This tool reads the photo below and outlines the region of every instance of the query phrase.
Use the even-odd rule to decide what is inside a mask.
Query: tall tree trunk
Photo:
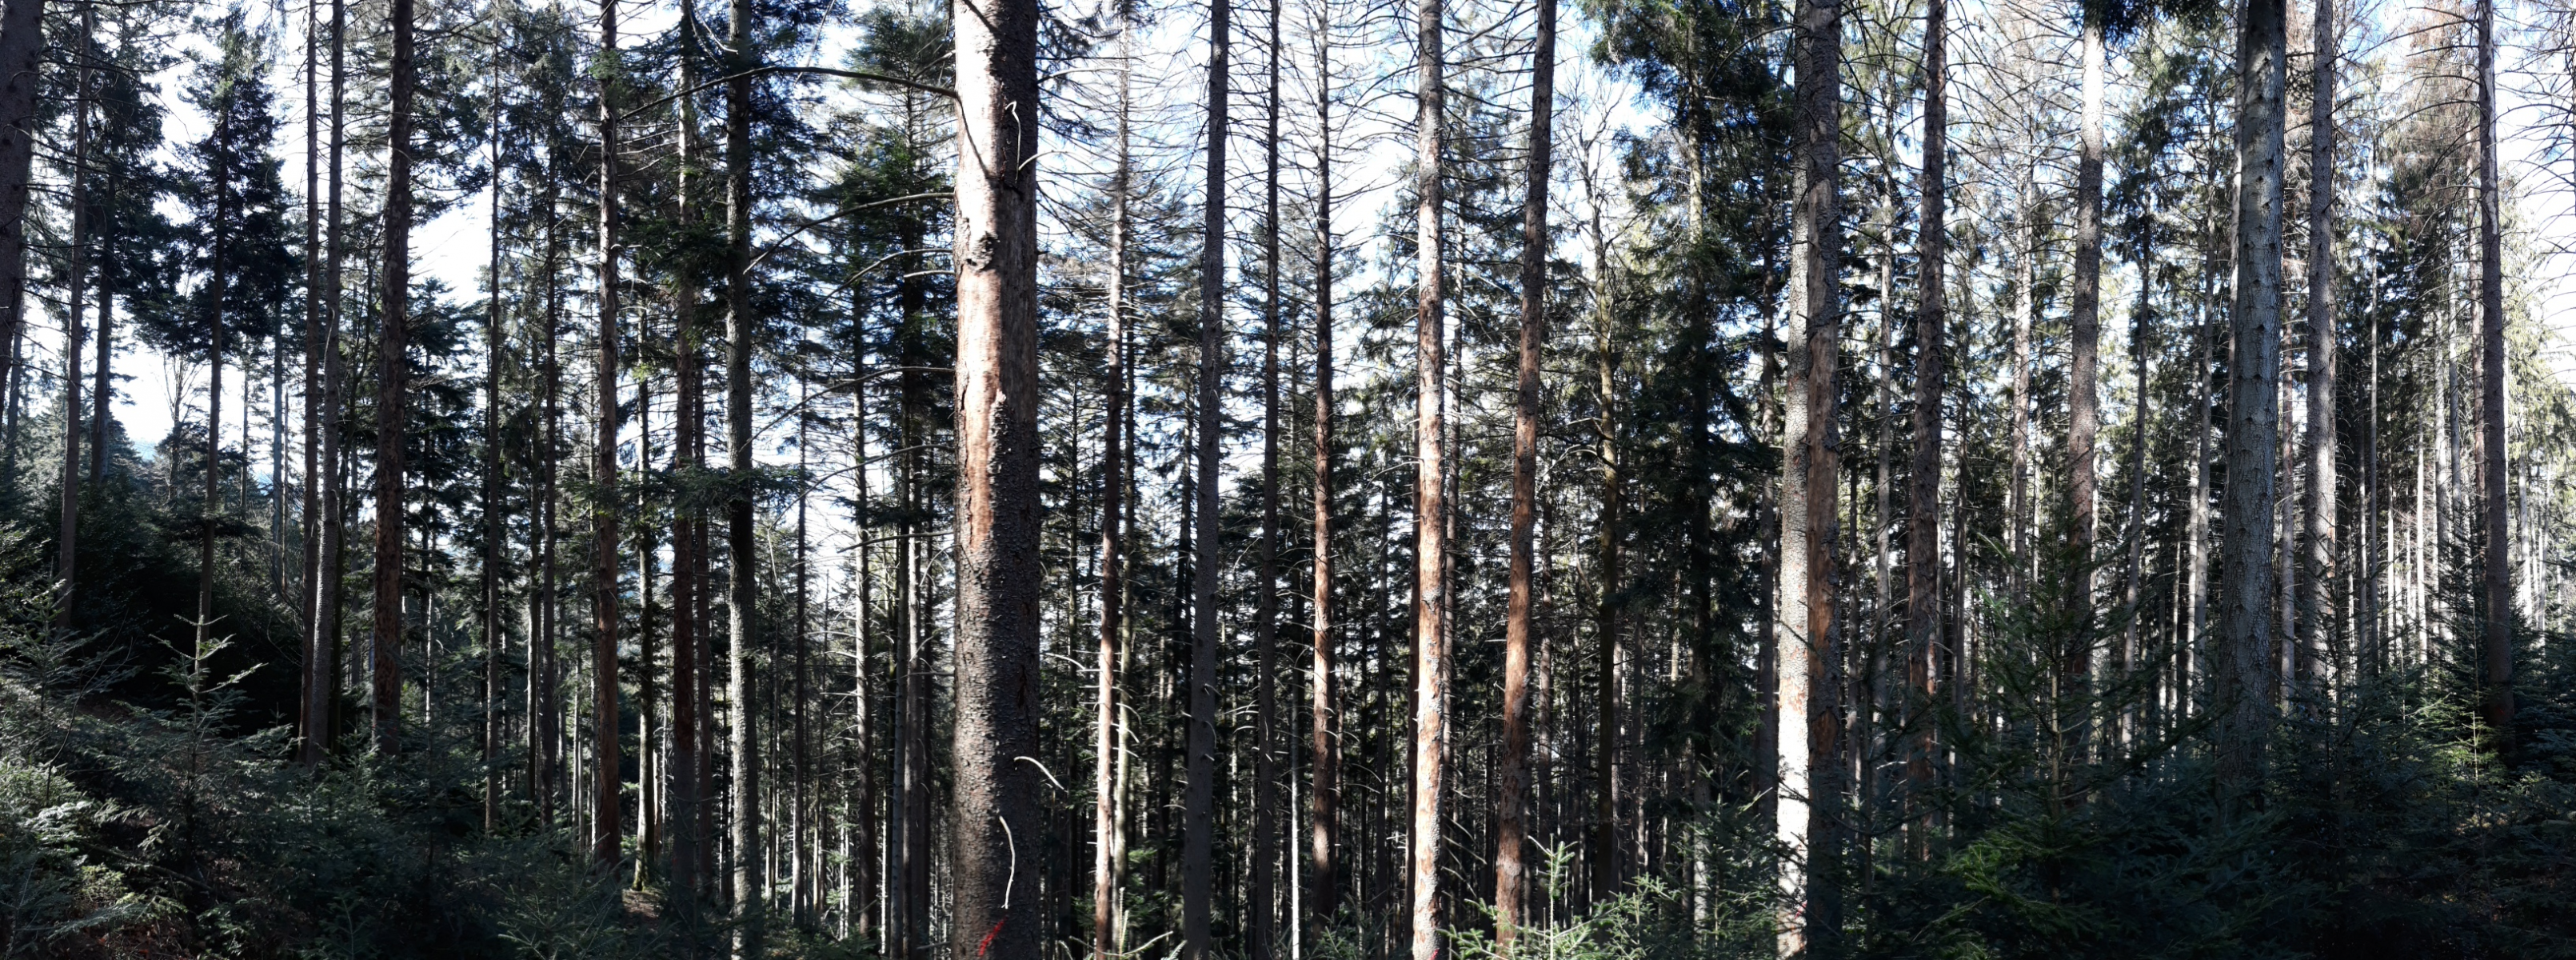
[[[405,414],[408,398],[405,384],[410,232],[412,215],[410,134],[414,85],[413,0],[392,0],[392,51],[386,198],[385,202],[378,375],[373,620],[373,733],[376,749],[389,754],[398,750],[400,680],[398,661],[402,634],[405,495],[404,460]]]
[[[1332,593],[1334,424],[1333,329],[1332,131],[1328,27],[1319,20],[1316,36],[1316,156],[1314,314],[1314,405],[1312,539],[1312,661],[1310,669],[1310,765],[1309,842],[1312,871],[1308,899],[1308,921],[1318,934],[1329,927],[1338,912],[1340,888],[1335,846],[1338,821],[1338,744],[1333,726],[1338,712],[1334,684],[1334,606]]]
[[[1837,829],[1841,766],[1836,691],[1831,666],[1837,657],[1834,558],[1838,464],[1836,367],[1839,332],[1839,259],[1840,9],[1829,0],[1799,0],[1791,43],[1795,77],[1796,166],[1792,213],[1791,318],[1799,338],[1791,342],[1784,422],[1778,616],[1779,768],[1776,837],[1782,857],[1777,878],[1783,913],[1775,920],[1778,956],[1838,955],[1840,918]]]
[[[340,471],[343,362],[339,354],[343,284],[342,188],[345,145],[345,2],[333,0],[331,20],[331,121],[329,130],[327,224],[323,283],[326,293],[321,334],[314,344],[323,359],[322,399],[318,409],[309,413],[321,450],[311,484],[319,489],[320,528],[313,566],[313,586],[307,626],[305,695],[308,724],[301,759],[310,768],[334,749],[337,732],[340,654],[341,565],[344,547],[344,496]]]
[[[2081,755],[2092,724],[2089,697],[2094,638],[2093,558],[2098,512],[2097,440],[2099,429],[2099,381],[2098,374],[2104,135],[2105,37],[2102,12],[2088,8],[2082,24],[2082,133],[2078,164],[2069,382],[2068,484],[2070,549],[2065,595],[2070,617],[2068,634],[2059,653],[2062,696],[2073,699],[2066,748]]]
[[[1942,641],[1940,594],[1942,562],[1939,534],[1944,393],[1946,389],[1946,124],[1946,0],[1928,0],[1922,69],[1925,87],[1922,152],[1918,189],[1921,205],[1918,229],[1918,289],[1912,455],[1909,478],[1907,532],[1907,719],[1913,731],[1906,756],[1909,806],[1915,814],[1909,850],[1917,860],[1928,855],[1934,751],[1932,713],[1935,693],[1934,656]]]
[[[313,612],[318,591],[321,481],[318,434],[322,388],[320,369],[324,337],[324,301],[339,292],[325,286],[321,220],[320,61],[319,3],[307,3],[305,23],[305,244],[305,320],[302,421],[302,497],[299,511],[301,558],[297,609],[303,650],[297,752],[299,761],[309,766],[319,761],[328,707],[325,697],[330,678],[318,672],[325,655],[315,642]],[[498,275],[496,254],[491,307],[498,310]],[[494,210],[498,207],[499,162],[494,160]],[[107,353],[102,353],[99,374],[103,385],[108,382]],[[495,90],[500,61],[498,33],[494,45]],[[103,313],[101,336],[104,351],[107,331]],[[493,128],[496,145],[501,132],[497,121]],[[497,249],[498,215],[493,228]],[[487,812],[487,831],[493,817]]]
[[[2227,453],[2223,515],[2226,573],[2221,579],[2219,627],[2224,649],[2216,653],[2213,698],[2218,717],[2218,772],[2223,795],[2237,802],[2260,790],[2263,748],[2271,723],[2266,656],[2271,647],[2272,534],[2277,496],[2280,270],[2286,68],[2286,0],[2246,0],[2236,65],[2238,89],[2236,143],[2239,177],[2234,207],[2237,275],[2231,308],[2232,359],[2229,365]]]
[[[682,922],[694,924],[702,897],[702,851],[708,841],[702,775],[708,765],[703,750],[707,714],[700,662],[703,621],[698,615],[702,542],[696,532],[701,522],[697,508],[684,499],[674,508],[672,596],[672,767],[669,784],[672,820],[677,828],[671,832],[671,889]],[[696,273],[684,265],[671,271],[675,392],[675,426],[672,455],[680,473],[703,469],[702,344],[697,315],[701,294]],[[674,187],[676,219],[683,229],[695,229],[699,216],[696,195],[701,157],[694,95],[684,93],[678,100],[678,160]],[[697,54],[693,43],[679,54],[682,91],[697,87]],[[697,23],[694,0],[682,0],[682,23]]]
[[[2305,492],[2305,535],[2299,618],[2302,674],[2298,679],[2304,693],[2317,695],[2315,668],[2325,647],[2332,617],[2330,583],[2336,574],[2337,476],[2336,366],[2337,350],[2333,227],[2335,139],[2334,95],[2340,48],[2333,0],[2316,0],[2314,73],[2310,125],[2309,250],[2307,260],[2308,314],[2308,478]]]
[[[1021,757],[1037,755],[1039,711],[1039,513],[1037,404],[1036,225],[1038,128],[1037,5],[1027,0],[959,0],[955,28],[960,126],[956,175],[957,363],[956,617],[951,848],[954,852],[950,955],[1024,957],[1038,954],[1042,925],[1032,892],[1012,889],[1023,836],[1033,857],[1042,836],[1037,777]]]
[[[1119,63],[1115,166],[1110,187],[1113,208],[1104,352],[1106,357],[1099,598],[1101,620],[1096,662],[1095,839],[1092,942],[1094,960],[1108,960],[1116,948],[1114,935],[1123,869],[1123,844],[1116,778],[1116,760],[1123,748],[1118,703],[1120,649],[1125,628],[1122,526],[1127,479],[1123,472],[1127,408],[1126,381],[1126,311],[1131,188],[1130,119],[1133,43],[1132,5],[1124,0],[1116,5]]]
[[[1262,404],[1263,443],[1260,484],[1262,518],[1258,556],[1255,632],[1257,741],[1253,797],[1253,871],[1251,883],[1251,954],[1254,960],[1272,960],[1277,916],[1274,899],[1279,840],[1276,827],[1278,760],[1276,733],[1277,682],[1274,658],[1279,596],[1277,576],[1278,525],[1280,269],[1279,220],[1281,85],[1281,4],[1273,3],[1269,12],[1267,126],[1265,141],[1264,260],[1264,314]]]
[[[1597,904],[1616,894],[1619,870],[1617,783],[1621,707],[1617,671],[1624,625],[1626,578],[1624,563],[1625,501],[1619,446],[1617,371],[1620,362],[1613,319],[1606,300],[1597,298],[1594,314],[1597,341],[1596,364],[1597,417],[1595,426],[1600,472],[1598,591],[1595,632],[1598,649],[1595,694],[1596,705],[1590,846],[1591,900]],[[1610,274],[1607,260],[1599,268],[1597,292],[1606,292]]]
[[[2036,262],[2040,255],[2040,210],[2034,182],[2036,162],[2024,158],[2016,201],[2022,242],[2017,273],[2015,314],[2010,358],[2012,407],[2008,457],[2009,571],[2006,579],[2014,600],[2025,600],[2030,560],[2030,531],[2034,521],[2030,496],[2029,437],[2033,404],[2032,387],[2034,356],[2032,337],[2037,313]]]
[[[1515,403],[1508,599],[1502,709],[1502,753],[1499,759],[1496,829],[1495,919],[1497,947],[1508,954],[1524,921],[1526,828],[1524,823],[1530,749],[1528,679],[1534,635],[1533,585],[1537,442],[1540,425],[1540,360],[1546,337],[1548,235],[1547,209],[1551,159],[1556,20],[1556,0],[1537,0],[1536,19],[1521,258],[1521,325]]]
[[[620,421],[617,397],[619,284],[617,250],[619,228],[617,94],[620,81],[617,42],[617,0],[600,0],[599,128],[600,132],[598,306],[595,353],[596,424],[591,501],[593,528],[593,766],[592,855],[602,868],[618,862],[622,837],[617,645],[620,586],[618,551],[617,439]]]
[[[730,495],[726,499],[728,564],[730,756],[733,951],[735,960],[765,956],[765,889],[756,718],[760,712],[754,687],[752,651],[757,642],[757,567],[754,506],[747,484],[754,470],[752,352],[760,321],[752,315],[752,168],[751,143],[752,79],[746,74],[756,66],[751,0],[731,0],[726,117],[728,272],[727,280],[726,419]]]
[[[1412,960],[1437,960],[1442,946],[1438,914],[1447,710],[1447,621],[1445,463],[1443,392],[1445,331],[1443,238],[1444,54],[1444,0],[1420,0],[1417,17],[1418,71],[1416,134],[1417,305],[1416,486],[1416,642],[1412,788],[1410,943]]]
[[[1206,173],[1199,298],[1195,444],[1196,550],[1193,566],[1190,669],[1187,694],[1188,724],[1183,821],[1183,909],[1182,956],[1186,960],[1207,960],[1210,956],[1211,870],[1216,739],[1215,718],[1219,624],[1217,596],[1221,559],[1218,475],[1223,419],[1226,146],[1229,132],[1230,1],[1212,0],[1207,84]]]
[[[0,335],[14,344],[23,329],[26,309],[27,256],[26,214],[31,191],[35,139],[40,129],[37,95],[42,75],[41,60],[46,48],[43,31],[45,0],[8,0],[0,5]],[[15,377],[19,359],[13,346],[10,361],[0,376]]]
[[[484,335],[485,359],[482,468],[480,480],[481,542],[479,582],[482,605],[480,621],[485,663],[485,710],[481,748],[484,771],[483,828],[487,833],[497,830],[500,804],[498,771],[500,728],[498,710],[501,634],[501,559],[505,522],[500,514],[499,493],[501,483],[500,406],[503,355],[502,227],[501,206],[504,125],[501,117],[503,50],[502,34],[495,28],[491,66],[492,97],[491,112],[488,285]],[[312,406],[309,393],[306,413],[309,439]],[[311,551],[308,547],[306,573],[311,576]],[[318,341],[318,330],[308,334],[308,342]],[[312,450],[307,440],[308,477]]]
[[[2483,375],[2480,382],[2482,438],[2479,477],[2482,498],[2484,623],[2481,718],[2497,745],[2511,746],[2516,708],[2513,691],[2511,580],[2507,519],[2506,396],[2507,366],[2501,244],[2501,190],[2498,169],[2497,49],[2494,0],[2481,0],[2477,11],[2479,90],[2478,160],[2480,357]]]
[[[82,40],[73,55],[83,62],[77,70],[74,129],[73,176],[69,200],[72,213],[71,245],[67,252],[69,283],[63,353],[64,375],[64,438],[58,485],[60,518],[56,575],[59,583],[55,627],[68,631],[73,627],[76,602],[81,445],[81,390],[80,352],[83,346],[89,244],[92,214],[89,153],[93,72],[86,64],[93,51],[91,40],[95,35],[95,2],[82,5]],[[207,655],[201,627],[197,656]],[[215,299],[220,312],[220,284]]]

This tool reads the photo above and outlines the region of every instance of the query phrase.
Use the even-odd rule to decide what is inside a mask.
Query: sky
[[[2520,201],[2526,246],[2541,257],[2523,277],[2538,324],[2552,343],[2546,354],[2563,381],[2576,383],[2576,283],[2576,261],[2576,206],[2565,192],[2527,191]],[[1350,239],[1353,263],[1377,264],[1383,238],[1372,236],[1411,147],[1408,139],[1380,128],[1337,167],[1342,183],[1366,186],[1343,201],[1336,226]],[[414,229],[413,240],[419,275],[443,281],[453,297],[478,298],[488,249],[484,204],[464,203]],[[119,373],[129,376],[117,396],[117,416],[144,446],[167,433],[177,392],[201,393],[202,373],[194,375],[128,338],[120,346]],[[1204,12],[1188,9],[1165,14],[1139,46],[1150,53],[1139,72],[1158,77],[1143,96],[1161,99],[1160,108],[1187,112],[1204,90]],[[1560,46],[1560,89],[1588,92],[1592,123],[1645,131],[1654,121],[1634,90],[1582,55],[1589,42],[1579,18],[1569,14]],[[280,140],[287,182],[298,189],[303,182],[301,6],[254,7],[254,17],[283,18],[273,83],[285,118]],[[2522,127],[2542,117],[2513,77],[2507,76],[2504,150],[2508,174],[2532,183],[2545,182],[2534,168],[2540,140]],[[173,144],[203,135],[204,121],[177,94],[189,68],[185,63],[156,77],[169,113],[165,133]],[[676,14],[668,7],[627,3],[621,20],[629,40],[668,30]],[[2388,0],[2364,15],[2376,18],[2382,35],[2392,34],[2423,11],[2408,0]],[[1353,48],[1340,54],[1350,65],[1385,70],[1387,57],[1405,53]],[[826,36],[816,62],[834,63],[855,38],[845,32]],[[1068,154],[1052,177],[1087,177],[1095,159]],[[1380,103],[1373,122],[1383,129],[1400,120],[1386,111],[1410,111],[1409,105]],[[761,445],[764,460],[790,459],[773,438]],[[1242,170],[1254,144],[1237,138],[1235,169]],[[1174,161],[1193,170],[1199,163],[1193,154],[1174,152]],[[1244,66],[1238,84],[1256,83]],[[2112,65],[2115,84],[2123,65],[2115,58]]]

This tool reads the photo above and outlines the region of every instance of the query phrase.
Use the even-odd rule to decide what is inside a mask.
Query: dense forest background
[[[2559,280],[2576,181],[2576,9],[2558,0],[2380,3],[1860,0],[1289,0],[1246,6],[1015,0],[338,0],[293,4],[0,0],[0,957],[974,957],[2549,957],[2576,955],[2576,501],[2576,389]]]

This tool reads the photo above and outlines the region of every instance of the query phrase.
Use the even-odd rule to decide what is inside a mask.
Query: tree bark
[[[1183,960],[1207,960],[1210,956],[1211,869],[1216,738],[1215,722],[1219,619],[1217,596],[1221,559],[1218,476],[1223,414],[1226,143],[1229,131],[1230,0],[1212,0],[1207,88],[1206,168],[1199,297],[1195,448],[1196,548],[1193,567],[1190,668],[1186,701],[1189,717],[1183,821]]]
[[[1778,615],[1779,765],[1776,840],[1782,852],[1777,884],[1783,912],[1775,920],[1778,956],[1838,955],[1840,918],[1836,810],[1840,786],[1840,734],[1832,665],[1837,655],[1834,562],[1838,457],[1836,368],[1840,318],[1839,259],[1840,9],[1832,0],[1799,0],[1791,45],[1796,82],[1790,316],[1799,337],[1791,342],[1784,422]]]
[[[594,709],[592,855],[601,867],[613,866],[620,859],[622,774],[620,763],[617,642],[620,584],[618,552],[617,439],[620,421],[617,396],[619,283],[617,250],[620,215],[617,192],[619,143],[615,107],[618,89],[617,0],[600,0],[601,72],[599,76],[599,219],[598,308],[595,351],[596,424],[591,503],[593,526],[593,659]]]
[[[1448,595],[1447,590],[1444,414],[1442,384],[1445,368],[1443,227],[1444,65],[1443,0],[1420,0],[1417,17],[1418,73],[1416,130],[1417,310],[1417,378],[1415,448],[1416,600],[1415,718],[1413,735],[1410,945],[1412,960],[1438,960],[1441,948],[1439,889],[1447,710]]]
[[[2494,0],[2481,0],[2477,12],[2479,89],[2478,172],[2480,287],[2481,443],[2479,481],[2482,496],[2484,621],[2481,718],[2498,746],[2511,746],[2516,708],[2512,689],[2513,671],[2510,548],[2507,521],[2507,457],[2505,424],[2507,367],[2501,245],[2501,191],[2498,164],[2497,49]]]
[[[301,436],[303,449],[300,477],[303,489],[299,511],[301,555],[298,603],[304,661],[301,667],[297,759],[309,767],[320,759],[319,741],[327,734],[322,722],[329,710],[323,696],[330,679],[317,671],[324,654],[314,641],[312,613],[318,589],[320,530],[320,471],[318,426],[322,388],[320,366],[323,351],[325,300],[337,296],[339,291],[325,286],[321,220],[320,67],[319,3],[307,3],[305,23],[305,295],[305,329]],[[499,310],[497,257],[499,160],[495,156],[493,189],[495,253],[491,309]],[[102,403],[108,381],[105,316],[103,312],[100,368]],[[498,91],[499,41],[496,33],[494,60],[494,87]],[[494,800],[487,796],[486,830],[492,827]],[[493,133],[496,150],[500,135],[496,112]],[[487,771],[493,761],[487,753]]]
[[[1037,402],[1036,223],[1038,130],[1037,5],[1029,0],[958,0],[955,27],[960,122],[955,181],[958,329],[955,386],[957,417],[955,705],[953,731],[951,956],[1029,957],[1038,954],[1041,930],[1034,885],[1015,885],[1023,858],[1035,865],[1043,834],[1035,771],[1019,758],[1037,755],[1039,712],[1039,519]]]
[[[1096,666],[1094,875],[1092,940],[1094,960],[1109,960],[1116,947],[1114,930],[1120,894],[1123,844],[1116,779],[1116,757],[1123,748],[1122,725],[1118,717],[1119,653],[1125,628],[1122,527],[1127,481],[1123,471],[1124,427],[1127,414],[1125,309],[1130,222],[1131,152],[1132,5],[1124,0],[1115,9],[1120,48],[1116,126],[1116,157],[1111,183],[1112,218],[1105,340],[1105,395],[1099,597],[1101,617]]]
[[[1264,317],[1262,399],[1261,522],[1255,616],[1256,726],[1255,783],[1253,787],[1253,867],[1250,896],[1252,914],[1250,951],[1253,960],[1272,960],[1277,916],[1274,899],[1279,840],[1276,827],[1278,762],[1276,735],[1277,686],[1275,656],[1279,593],[1277,575],[1278,529],[1280,269],[1279,226],[1281,75],[1281,4],[1273,3],[1269,11],[1267,125],[1265,144],[1264,256]]]
[[[672,898],[684,923],[694,921],[703,892],[702,851],[708,840],[702,785],[707,763],[702,747],[707,713],[700,669],[702,620],[698,615],[702,542],[696,533],[701,523],[697,509],[684,498],[674,509],[672,607],[672,769],[670,773]],[[672,455],[680,473],[703,470],[702,344],[697,315],[701,294],[696,273],[685,265],[672,271],[675,430]],[[695,230],[699,217],[696,197],[701,149],[698,139],[695,95],[682,95],[678,104],[678,160],[674,187],[676,219],[683,230]],[[696,53],[693,44],[680,53],[681,89],[696,88]],[[683,23],[697,23],[696,3],[686,0],[681,5]]]
[[[1536,19],[1521,258],[1521,323],[1515,403],[1508,599],[1502,709],[1502,754],[1498,760],[1497,837],[1495,896],[1497,948],[1509,954],[1524,921],[1526,829],[1524,822],[1530,749],[1528,679],[1534,635],[1533,556],[1536,504],[1537,439],[1540,426],[1540,362],[1546,336],[1548,238],[1547,209],[1551,161],[1556,25],[1556,0],[1537,0]]]
[[[2225,648],[2217,653],[2213,699],[2218,718],[2218,772],[2222,793],[2233,805],[2259,793],[2264,747],[2271,724],[2267,655],[2271,646],[2272,540],[2277,492],[2280,274],[2286,68],[2286,0],[2246,0],[2236,62],[2238,89],[2236,144],[2239,177],[2234,205],[2237,271],[2232,304],[2225,490],[2222,512],[2226,574],[2221,580],[2219,631]]]
[[[481,535],[483,539],[478,573],[482,606],[480,621],[485,663],[485,712],[480,750],[484,770],[483,829],[488,833],[498,830],[500,800],[498,771],[500,724],[498,709],[501,633],[500,566],[505,523],[500,514],[499,492],[502,482],[500,397],[503,362],[502,220],[501,205],[503,122],[501,115],[503,38],[496,28],[492,50],[489,239],[490,244],[484,340],[485,359],[482,468],[480,480]],[[307,476],[311,476],[311,394],[307,392]],[[308,343],[319,343],[318,323],[309,317]],[[312,576],[312,553],[308,546],[306,576]],[[309,383],[312,364],[308,355],[307,374]]]
[[[35,139],[39,131],[37,94],[41,81],[41,59],[47,45],[42,34],[45,0],[8,0],[0,5],[0,337],[15,343],[24,326],[27,281],[25,217],[30,196]],[[0,370],[0,377],[14,377],[18,361],[14,348],[9,364]]]
[[[727,82],[726,127],[728,265],[725,379],[728,471],[727,524],[728,573],[730,754],[733,949],[735,960],[752,960],[764,956],[766,890],[756,719],[759,714],[752,651],[758,641],[756,529],[750,484],[754,472],[752,353],[760,322],[752,314],[752,168],[751,143],[752,81],[746,74],[755,66],[751,0],[731,0],[729,42],[732,61]]]
[[[1909,850],[1918,860],[1928,855],[1934,749],[1935,654],[1942,642],[1940,595],[1942,560],[1939,535],[1944,390],[1946,386],[1946,147],[1947,117],[1946,0],[1928,0],[1922,69],[1925,83],[1922,153],[1918,187],[1921,205],[1918,229],[1918,290],[1914,398],[1907,524],[1907,719],[1913,730],[1906,759],[1909,805],[1915,813]]]
[[[323,359],[322,399],[318,409],[308,413],[322,449],[310,483],[319,489],[320,529],[313,562],[311,600],[307,619],[305,696],[308,721],[301,759],[309,767],[319,764],[335,747],[339,685],[339,616],[342,586],[340,576],[344,544],[340,427],[343,365],[338,353],[342,298],[342,194],[345,139],[345,2],[332,0],[331,33],[331,117],[328,153],[327,235],[325,245],[323,322],[318,339],[311,342]]]
[[[1310,671],[1311,782],[1309,841],[1312,868],[1307,916],[1319,934],[1336,918],[1340,890],[1335,846],[1338,821],[1338,743],[1333,726],[1338,713],[1334,683],[1334,606],[1332,589],[1334,464],[1333,287],[1334,260],[1330,43],[1328,28],[1320,23],[1316,32],[1316,158],[1314,312],[1314,405],[1312,538],[1312,660]]]
[[[2105,33],[2102,12],[2088,7],[2082,27],[2082,133],[2078,164],[2069,382],[2069,568],[2065,576],[2070,629],[2058,656],[2063,695],[2074,699],[2069,748],[2081,753],[2091,727],[2089,696],[2094,638],[2093,558],[2098,516],[2097,442],[2099,430],[2099,381],[2098,372],[2104,142]]]
[[[2333,227],[2335,140],[2334,96],[2340,49],[2333,0],[2316,0],[2314,74],[2311,106],[2310,187],[2308,218],[2308,479],[2305,491],[2305,547],[2299,611],[2303,693],[2317,694],[2315,670],[2325,647],[2332,617],[2330,584],[2336,573],[2337,509],[2337,347]]]
[[[69,287],[64,346],[64,439],[59,477],[60,513],[56,575],[59,581],[55,627],[68,631],[73,628],[76,600],[81,444],[81,382],[80,357],[84,336],[84,311],[89,268],[87,251],[92,217],[89,180],[90,102],[94,75],[86,64],[91,48],[86,39],[95,35],[95,3],[85,3],[82,8],[84,40],[75,56],[85,61],[77,71],[74,127],[73,174],[69,203],[72,209],[72,232],[68,258]],[[197,656],[207,655],[201,627]],[[219,316],[221,287],[216,287],[217,312]]]

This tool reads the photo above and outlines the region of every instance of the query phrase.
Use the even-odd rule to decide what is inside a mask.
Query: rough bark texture
[[[1782,859],[1777,873],[1781,913],[1774,922],[1778,956],[1836,955],[1840,915],[1834,860],[1837,854],[1835,808],[1840,786],[1839,734],[1832,665],[1837,657],[1834,576],[1838,443],[1835,384],[1839,330],[1839,258],[1840,10],[1832,0],[1799,0],[1790,43],[1796,80],[1790,298],[1791,339],[1785,393],[1778,599],[1778,782],[1776,840]]]
[[[2229,365],[2225,487],[2222,506],[2224,576],[2220,577],[2217,631],[2224,649],[2215,652],[2213,706],[2217,713],[2218,768],[2222,792],[2240,799],[2259,789],[2264,743],[2272,722],[2267,655],[2272,643],[2272,534],[2277,496],[2281,268],[2286,26],[2286,0],[2246,0],[2236,62],[2238,84],[2236,146],[2239,175],[2235,200],[2237,273],[2231,308],[2232,361]]]
[[[960,125],[956,186],[957,358],[955,385],[958,436],[955,517],[956,584],[954,767],[951,840],[954,857],[950,956],[1012,958],[1039,955],[1041,927],[1037,896],[1044,828],[1037,802],[1043,785],[1027,758],[1039,755],[1039,522],[1035,273],[1038,128],[1036,46],[1038,7],[1029,0],[958,0],[955,27]]]
[[[1219,451],[1224,430],[1223,410],[1226,146],[1229,128],[1230,0],[1212,0],[1207,88],[1206,169],[1200,273],[1194,443],[1196,522],[1192,588],[1191,649],[1187,697],[1189,716],[1183,820],[1183,959],[1204,960],[1211,956],[1210,919],[1216,754],[1215,720],[1219,624],[1218,581],[1223,562],[1220,535]]]
[[[1418,71],[1416,131],[1417,319],[1415,468],[1416,584],[1411,848],[1410,853],[1410,949],[1413,960],[1437,960],[1441,947],[1438,901],[1447,708],[1447,635],[1445,463],[1442,380],[1446,367],[1444,356],[1443,173],[1444,64],[1443,0],[1421,0],[1418,10]]]
[[[2080,701],[2087,689],[2092,650],[2093,596],[2092,563],[2098,512],[2097,440],[2099,429],[2099,379],[2098,374],[2104,135],[2105,38],[2101,11],[2088,10],[2082,28],[2082,85],[2081,146],[2077,172],[2073,292],[2070,317],[2071,345],[2068,391],[2069,548],[2066,597],[2072,621],[2059,667],[2065,692]],[[2076,742],[2081,743],[2085,724],[2080,720],[2074,725]]]
[[[1907,715],[1914,728],[1906,758],[1909,794],[1922,799],[1928,816],[1933,770],[1934,657],[1942,639],[1940,592],[1942,564],[1939,536],[1943,417],[1946,368],[1946,0],[1928,0],[1923,70],[1925,87],[1918,237],[1919,290],[1916,317],[1916,353],[1907,528]],[[1928,837],[1929,822],[1918,823],[1914,837]]]
[[[2334,94],[2340,50],[2334,0],[2316,0],[2314,32],[2316,48],[2312,92],[2307,267],[2308,475],[2304,493],[2304,547],[2299,614],[2301,688],[2313,696],[2333,614],[2330,586],[2337,573],[2337,351],[2333,224],[2335,144]]]
[[[405,460],[409,230],[413,211],[410,190],[412,104],[415,84],[413,56],[413,0],[391,0],[392,48],[389,142],[384,223],[377,410],[376,505],[373,581],[374,737],[377,750],[390,753],[398,749],[400,674],[397,666],[402,640],[406,489]]]
[[[1524,823],[1530,749],[1528,680],[1533,642],[1533,583],[1537,453],[1540,411],[1540,360],[1546,336],[1547,202],[1551,162],[1556,0],[1537,0],[1536,25],[1521,262],[1521,323],[1515,405],[1508,597],[1502,707],[1502,755],[1498,758],[1497,837],[1495,896],[1497,945],[1508,953],[1524,920],[1526,829]]]
[[[2480,284],[2479,288],[2480,418],[2481,435],[2479,472],[2484,594],[2482,719],[2497,744],[2511,744],[2514,713],[2512,642],[2513,623],[2505,432],[2507,369],[2501,243],[2501,191],[2498,164],[2497,49],[2494,0],[2481,0],[2477,13],[2479,87],[2478,178]]]
[[[617,650],[620,590],[618,553],[617,438],[620,423],[617,397],[619,284],[617,250],[620,215],[617,192],[619,143],[615,109],[617,87],[617,0],[600,0],[599,29],[603,64],[600,76],[599,245],[597,318],[594,379],[596,392],[591,511],[593,523],[593,772],[591,835],[593,858],[602,865],[614,864],[620,857],[621,787]]]
[[[672,630],[672,769],[670,773],[672,900],[683,919],[694,918],[701,895],[701,852],[709,838],[703,814],[706,795],[700,788],[707,761],[700,748],[705,727],[704,686],[700,670],[703,621],[698,615],[698,570],[701,566],[698,511],[684,504],[675,511],[671,589]],[[701,469],[703,448],[702,345],[697,316],[701,292],[691,271],[672,271],[675,408],[673,459],[682,470]],[[686,229],[695,229],[700,214],[696,194],[701,157],[694,96],[682,96],[678,105],[678,162],[675,180],[676,220]],[[681,54],[682,90],[696,87],[695,50]],[[683,0],[684,21],[696,22],[696,4]]]

